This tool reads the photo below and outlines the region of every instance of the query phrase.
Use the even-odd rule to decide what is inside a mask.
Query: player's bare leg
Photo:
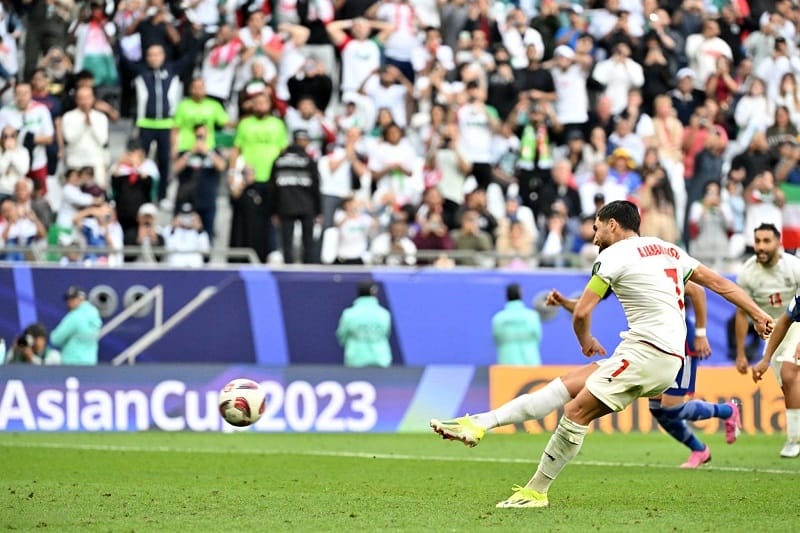
[[[786,417],[787,441],[780,453],[781,457],[788,458],[794,458],[800,456],[800,367],[793,362],[783,361],[780,368],[782,388],[784,393],[786,409]]]

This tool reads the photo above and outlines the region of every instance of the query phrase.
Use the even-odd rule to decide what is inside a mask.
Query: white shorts
[[[780,386],[782,386],[782,382],[780,374],[781,363],[786,362],[796,364],[795,357],[795,351],[800,341],[800,323],[795,322],[791,324],[783,340],[775,351],[771,360],[771,366]]]
[[[622,340],[611,357],[597,362],[598,368],[587,378],[585,386],[595,397],[614,411],[621,411],[640,397],[652,397],[660,394],[672,386],[683,362],[683,358],[677,355],[671,355],[641,341],[631,340]]]

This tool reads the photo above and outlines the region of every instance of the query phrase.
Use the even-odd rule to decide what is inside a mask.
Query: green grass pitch
[[[474,531],[712,531],[796,531],[800,526],[798,495],[800,460],[780,459],[781,436],[742,436],[734,446],[725,445],[721,433],[708,438],[713,458],[709,466],[693,472],[677,468],[689,452],[663,434],[589,435],[577,460],[567,467],[550,490],[550,509],[495,509],[494,504],[509,495],[512,484],[524,484],[531,475],[548,436],[540,435],[490,435],[474,450],[429,434],[206,434],[149,432],[125,434],[0,434],[0,529],[34,531]]]

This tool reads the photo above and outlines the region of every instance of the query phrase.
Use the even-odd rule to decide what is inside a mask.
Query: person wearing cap
[[[541,366],[540,347],[542,336],[542,326],[539,314],[526,306],[522,300],[522,290],[518,284],[513,283],[506,286],[506,303],[503,309],[497,312],[492,319],[492,334],[497,353],[497,363],[501,365],[516,365]]]
[[[178,212],[173,219],[172,225],[163,232],[165,246],[169,252],[166,261],[170,266],[177,267],[199,268],[204,265],[204,255],[210,251],[210,241],[208,233],[204,230],[201,218],[194,208],[192,204],[187,202],[181,205]]]
[[[50,343],[61,350],[61,365],[94,365],[98,364],[99,333],[102,326],[102,321],[98,309],[91,303],[86,300],[86,294],[80,287],[70,286],[64,294],[64,299],[69,310],[59,323],[50,334]]]
[[[308,154],[307,149],[311,141],[310,136],[306,130],[298,129],[293,132],[293,141],[275,161],[269,183],[270,189],[271,212],[275,214],[279,226],[284,264],[294,264],[294,230],[296,222],[300,222],[301,226],[303,252],[302,259],[305,264],[316,262],[316,243],[314,237],[314,222],[322,213],[319,171],[314,159]]]
[[[391,331],[391,315],[389,311],[380,305],[378,298],[378,286],[372,282],[366,281],[358,284],[357,297],[353,304],[342,312],[336,332],[336,336],[340,345],[344,347],[344,366],[352,368],[367,367],[390,367],[392,360],[392,354],[389,339]]]
[[[689,68],[680,68],[676,74],[677,84],[676,88],[669,92],[677,117],[681,122],[684,127],[689,125],[691,119],[697,108],[703,105],[704,99],[704,92],[694,88],[695,73]]]
[[[575,53],[572,48],[565,45],[560,45],[555,49],[554,56],[555,66],[550,70],[556,90],[555,112],[558,120],[563,126],[563,131],[567,133],[574,130],[583,131],[589,119],[588,113],[589,103],[587,88],[587,79],[590,72],[583,65],[574,61]]]
[[[127,230],[124,236],[124,242],[125,246],[136,246],[141,247],[141,252],[137,254],[125,256],[125,262],[155,263],[160,258],[152,252],[152,248],[159,248],[164,247],[164,239],[159,229],[156,224],[156,220],[158,213],[158,208],[152,203],[145,203],[140,206],[137,215],[137,225]]]

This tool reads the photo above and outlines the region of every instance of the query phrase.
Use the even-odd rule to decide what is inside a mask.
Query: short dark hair
[[[377,286],[371,281],[361,281],[358,286],[358,297],[371,296],[376,296],[378,291]]]
[[[522,300],[522,291],[520,285],[516,283],[512,283],[506,286],[506,299],[509,301],[518,300]]]
[[[22,335],[30,335],[35,338],[48,337],[48,332],[47,327],[40,323],[34,323],[25,328]]]
[[[780,231],[774,224],[770,223],[762,223],[754,229],[754,233],[761,231],[770,231],[774,234],[776,238],[780,239],[781,235]]]
[[[624,229],[631,230],[638,234],[640,225],[641,219],[637,206],[631,202],[626,200],[616,200],[605,205],[597,211],[596,218],[602,221],[606,221],[613,219]]]

